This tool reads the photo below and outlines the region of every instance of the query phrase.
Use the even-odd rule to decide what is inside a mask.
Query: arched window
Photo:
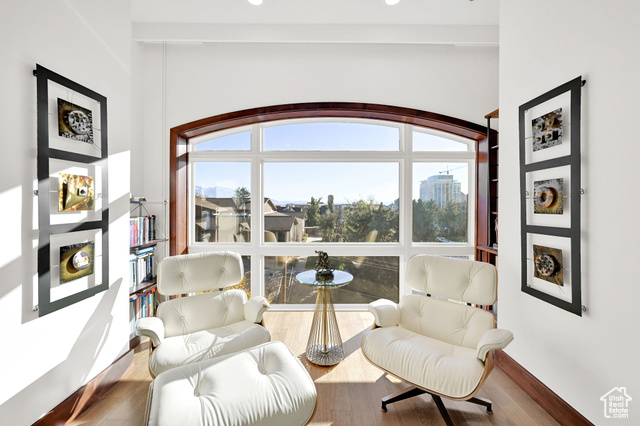
[[[294,275],[315,265],[315,250],[327,251],[335,268],[349,271],[355,276],[352,283],[334,292],[334,303],[352,310],[381,297],[396,301],[405,290],[401,284],[405,261],[415,253],[430,253],[451,256],[472,256],[474,252],[475,228],[475,143],[486,135],[482,126],[435,114],[401,108],[367,104],[325,103],[277,106],[221,115],[171,129],[171,254],[232,249],[244,256],[247,273],[246,290],[264,295],[281,308],[310,306],[314,302],[313,289],[295,283]]]

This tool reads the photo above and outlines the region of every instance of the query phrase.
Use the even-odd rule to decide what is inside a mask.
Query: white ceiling
[[[396,6],[387,6],[383,0],[265,0],[261,6],[253,6],[246,0],[132,0],[132,14],[134,22],[191,23],[262,24],[401,24],[424,25],[498,25],[499,18],[498,7],[499,0],[401,0]]]

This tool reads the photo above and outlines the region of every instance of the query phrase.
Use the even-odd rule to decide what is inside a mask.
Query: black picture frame
[[[36,68],[33,72],[37,80],[37,149],[38,213],[39,244],[38,249],[38,302],[37,309],[40,317],[77,303],[109,288],[109,246],[108,173],[107,97],[106,97],[36,63]],[[99,165],[102,185],[101,196],[102,200],[101,217],[72,223],[51,223],[50,193],[53,189],[50,180],[50,160],[60,160],[81,165]],[[49,108],[50,99],[49,86],[50,81],[94,101],[99,105],[99,155],[95,156],[52,147],[51,142]],[[51,238],[55,235],[80,233],[84,231],[93,231],[101,233],[101,246],[102,266],[95,274],[101,273],[100,283],[52,301],[51,292],[52,283],[51,258],[59,255],[51,253],[57,249],[52,247]]]
[[[585,82],[580,76],[537,97],[519,107],[520,174],[521,224],[521,291],[581,317],[583,310],[581,296],[581,171],[581,89]],[[527,209],[531,207],[527,200],[534,196],[527,191],[527,174],[562,167],[570,167],[570,224],[566,226],[541,226],[527,223]],[[550,148],[542,160],[532,160],[527,150],[534,143],[526,138],[527,126],[532,126],[532,117],[527,114],[531,109],[566,94],[570,97],[570,111],[568,123],[562,124],[570,129],[569,146],[559,149],[555,146]],[[570,270],[565,271],[564,276],[570,280],[570,297],[560,297],[558,293],[542,290],[543,286],[536,288],[531,284],[535,278],[530,272],[533,260],[531,255],[534,236],[544,238],[568,241],[564,246],[571,266]]]

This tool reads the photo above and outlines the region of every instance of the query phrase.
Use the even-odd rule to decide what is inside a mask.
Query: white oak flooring
[[[279,340],[287,344],[307,368],[316,385],[318,393],[318,403],[316,412],[310,424],[318,426],[371,426],[375,425],[422,426],[439,426],[445,424],[430,396],[423,395],[389,405],[386,414],[380,410],[380,398],[402,388],[406,385],[379,370],[364,359],[360,349],[360,340],[373,323],[373,316],[367,312],[338,312],[337,316],[346,353],[346,359],[334,367],[320,367],[307,362],[304,353],[313,316],[313,312],[266,312],[264,325],[270,330],[273,340]],[[484,408],[471,403],[443,400],[455,425],[493,425],[534,426],[559,425],[496,366],[477,395],[493,402],[493,414],[487,414]],[[68,425],[135,426],[143,424],[148,386],[151,380],[147,367],[148,355],[148,342],[144,342],[136,348],[134,367],[100,399]]]

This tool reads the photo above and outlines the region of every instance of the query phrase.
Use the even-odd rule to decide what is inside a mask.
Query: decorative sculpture
[[[315,251],[317,254],[317,258],[315,266],[316,274],[317,279],[328,279],[333,278],[333,272],[334,268],[329,261],[329,257],[327,253],[323,251]]]

